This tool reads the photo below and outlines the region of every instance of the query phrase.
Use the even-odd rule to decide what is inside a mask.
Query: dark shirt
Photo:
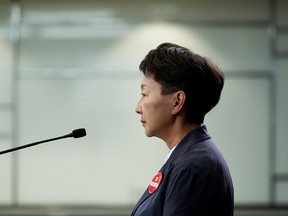
[[[224,158],[218,148],[213,141],[208,133],[205,124],[193,130],[180,142],[172,153],[170,157],[159,171],[161,173],[162,179],[155,192],[151,193],[148,187],[133,210],[132,215],[137,216],[201,216],[221,215],[222,216],[233,216],[234,208],[234,192],[232,180],[229,170]]]

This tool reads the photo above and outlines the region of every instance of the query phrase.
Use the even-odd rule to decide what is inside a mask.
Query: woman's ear
[[[186,98],[186,96],[184,92],[182,91],[176,91],[178,92],[174,93],[174,105],[172,110],[172,114],[174,115],[178,113],[183,109]]]

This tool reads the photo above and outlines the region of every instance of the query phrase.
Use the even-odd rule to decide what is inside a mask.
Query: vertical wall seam
[[[12,95],[12,136],[11,134],[12,142],[12,147],[18,146],[19,128],[19,111],[18,107],[19,97],[19,84],[18,80],[19,74],[19,67],[20,45],[20,35],[21,15],[20,0],[11,0],[10,24],[10,38],[12,46],[12,83],[11,87]],[[17,152],[11,155],[11,163],[12,168],[11,175],[12,182],[11,183],[11,201],[13,206],[17,206],[19,201],[19,156]]]
[[[277,12],[277,0],[269,0],[269,24],[267,29],[267,33],[269,38],[270,65],[270,77],[269,100],[269,120],[270,124],[269,125],[269,150],[268,154],[269,160],[269,203],[271,207],[275,207],[277,195],[275,178],[276,170],[276,157],[277,145],[276,136],[277,126],[276,122],[277,104],[277,94],[276,90],[277,86],[276,79],[276,64],[275,57],[276,59],[277,36],[276,14]]]

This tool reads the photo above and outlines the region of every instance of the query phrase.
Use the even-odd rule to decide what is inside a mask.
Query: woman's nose
[[[136,105],[135,111],[137,114],[141,114],[140,100]]]

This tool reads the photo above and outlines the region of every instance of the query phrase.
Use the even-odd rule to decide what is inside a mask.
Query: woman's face
[[[149,137],[155,136],[164,139],[170,131],[173,119],[172,111],[173,109],[173,94],[161,95],[161,85],[157,82],[150,76],[144,76],[141,85],[141,97],[139,101],[136,106],[136,112],[141,115],[141,121],[142,125],[145,129],[145,134]]]

